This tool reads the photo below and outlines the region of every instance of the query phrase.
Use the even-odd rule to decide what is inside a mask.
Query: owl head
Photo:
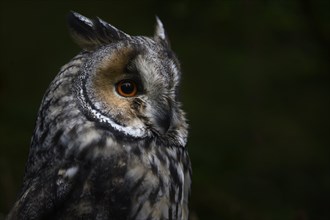
[[[171,49],[163,25],[157,17],[154,36],[150,37],[142,36],[131,36],[118,29],[99,18],[89,19],[75,12],[71,12],[68,17],[70,32],[74,40],[83,50],[86,56],[80,75],[76,90],[83,110],[90,120],[93,120],[126,137],[139,138],[154,136],[174,139],[181,145],[185,145],[187,133],[187,125],[177,97],[181,72],[178,61]]]

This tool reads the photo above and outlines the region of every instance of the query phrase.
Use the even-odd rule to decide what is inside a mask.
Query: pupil
[[[131,83],[130,82],[126,82],[122,84],[121,87],[122,92],[128,94],[132,93],[134,89]]]

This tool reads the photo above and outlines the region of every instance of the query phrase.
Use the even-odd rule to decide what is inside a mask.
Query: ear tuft
[[[165,43],[165,45],[170,46],[169,40],[168,38],[162,22],[161,21],[157,15],[156,18],[156,25],[155,29],[154,38],[155,40],[160,41],[163,43]]]
[[[94,21],[96,31],[100,39],[104,40],[107,43],[109,43],[113,41],[116,41],[130,38],[131,37],[127,34],[108,23],[101,19],[97,17]]]
[[[95,46],[99,44],[99,43],[96,36],[95,31],[93,27],[93,23],[90,19],[79,14],[73,11],[71,11],[68,15],[67,20],[68,18],[69,33],[70,31],[71,36],[73,39],[81,48],[89,50],[93,49]]]
[[[68,24],[70,33],[75,42],[82,48],[88,50],[93,50],[98,47],[112,42],[126,39],[130,37],[129,35],[119,30],[113,26],[104,21],[99,18],[92,20],[76,12],[72,11],[68,14]]]

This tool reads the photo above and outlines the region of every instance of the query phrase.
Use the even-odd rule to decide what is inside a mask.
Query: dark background
[[[60,68],[80,50],[71,40],[67,32],[66,15],[71,9],[89,17],[98,16],[128,33],[134,35],[152,35],[156,14],[161,18],[167,30],[174,50],[181,61],[183,70],[182,98],[190,123],[190,136],[188,145],[193,166],[193,189],[190,203],[192,219],[208,219],[313,220],[330,219],[330,145],[329,141],[330,83],[330,1],[323,0],[259,1],[157,1],[133,1],[9,1],[0,3],[0,61],[0,213],[5,214],[11,207],[20,186],[38,108],[44,92]]]

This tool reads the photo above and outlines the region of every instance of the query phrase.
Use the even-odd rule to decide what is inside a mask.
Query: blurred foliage
[[[258,219],[268,220],[285,219],[299,220],[330,219],[330,152],[329,148],[330,76],[330,1],[323,0],[259,1],[194,1],[190,0],[168,1],[143,0],[134,1],[1,1],[0,6],[1,49],[0,84],[0,213],[7,213],[12,205],[21,183],[35,118],[43,93],[62,65],[80,51],[71,41],[67,32],[65,18],[70,9],[90,17],[98,16],[128,33],[152,35],[156,14],[162,19],[169,34],[174,49],[182,63],[183,71],[182,98],[190,123],[189,149],[193,167],[193,187],[191,201],[192,219],[235,219],[239,220]]]

